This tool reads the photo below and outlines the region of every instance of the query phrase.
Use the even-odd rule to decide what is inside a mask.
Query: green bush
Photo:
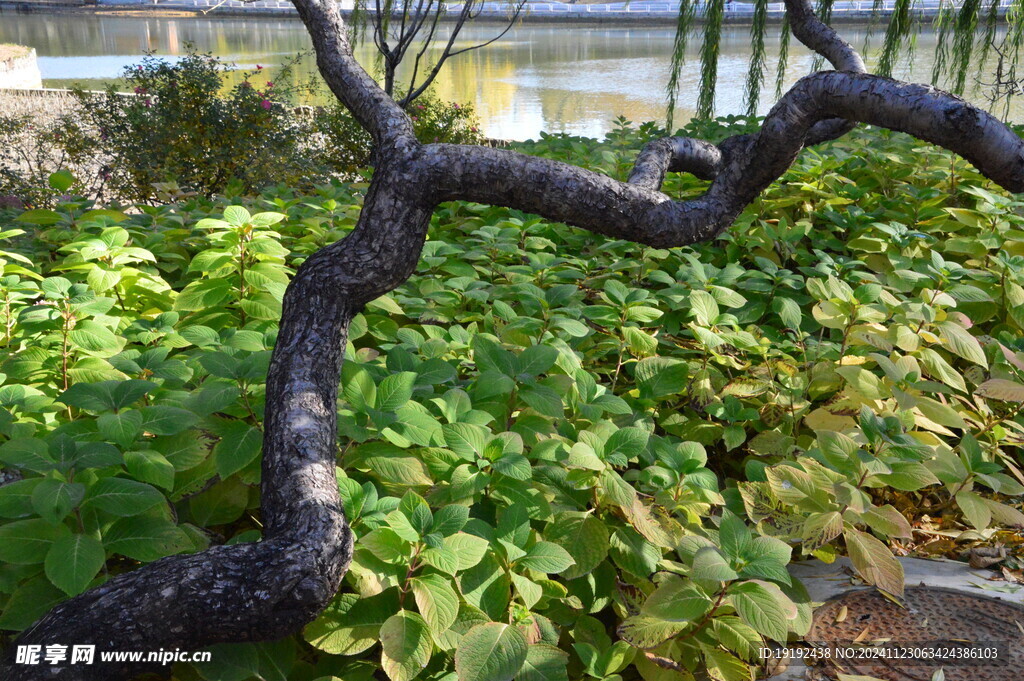
[[[898,595],[903,575],[888,546],[923,555],[951,554],[984,540],[1019,547],[1024,390],[1024,204],[995,190],[962,160],[901,135],[862,129],[802,157],[719,241],[690,248],[654,249],[607,239],[503,208],[456,202],[438,208],[417,275],[356,317],[349,334],[339,407],[339,487],[358,541],[344,591],[302,635],[272,644],[217,646],[212,663],[175,669],[185,679],[432,679],[665,679],[750,679],[763,642],[801,636],[810,625],[811,599],[784,568],[792,559],[849,555],[862,579]],[[0,463],[24,479],[0,487],[0,628],[17,632],[62,599],[165,555],[260,538],[257,485],[267,363],[288,278],[307,255],[347,234],[360,214],[361,185],[335,184],[305,195],[278,188],[249,199],[190,199],[124,213],[72,199],[54,209],[3,213],[4,268],[0,300]],[[654,125],[632,132],[624,124],[604,142],[549,135],[521,149],[623,177]],[[674,196],[694,196],[704,184],[688,176],[672,176],[665,189]],[[726,119],[698,131],[719,135],[752,122]],[[1015,548],[1005,564],[1022,567]]]
[[[294,103],[317,95],[316,85],[293,85],[292,62],[273,75],[261,67],[244,74],[240,82],[225,64],[213,56],[190,52],[174,63],[150,55],[126,69],[120,81],[102,93],[74,90],[75,107],[55,118],[38,114],[0,115],[0,196],[36,206],[51,205],[61,193],[48,189],[47,177],[56,171],[70,171],[78,180],[76,189],[86,195],[133,203],[164,202],[192,194],[209,197],[219,193],[249,194],[274,185],[286,185],[297,191],[309,191],[331,178],[356,179],[371,161],[371,139],[340,104],[296,107]],[[443,102],[428,94],[411,105],[410,116],[420,140],[479,144],[483,139],[470,106]]]
[[[347,110],[339,102],[329,106],[316,109],[313,118],[313,127],[319,137],[323,160],[336,172],[346,177],[354,177],[371,162],[371,139],[369,134],[357,124]],[[481,144],[485,142],[472,106],[451,102],[444,102],[427,92],[410,105],[409,112],[417,138],[426,143]]]
[[[77,90],[83,129],[98,158],[104,159],[104,178],[111,194],[137,202],[153,201],[161,185],[174,182],[184,190],[207,196],[223,191],[233,181],[236,191],[249,193],[280,182],[307,188],[328,176],[328,169],[315,161],[302,142],[307,129],[293,113],[290,103],[292,92],[276,85],[269,75],[254,70],[232,87],[227,84],[228,67],[212,56],[190,52],[174,63],[150,55],[125,70],[120,82],[100,96]]]

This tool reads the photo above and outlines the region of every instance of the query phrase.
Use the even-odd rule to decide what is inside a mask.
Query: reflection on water
[[[441,98],[474,103],[486,134],[497,138],[528,139],[543,131],[599,136],[609,129],[616,115],[639,121],[664,119],[664,93],[674,32],[671,28],[618,28],[560,25],[516,27],[501,41],[485,49],[469,52],[448,61],[435,87]],[[195,18],[19,14],[0,11],[0,42],[15,42],[37,48],[45,86],[62,86],[75,82],[94,87],[113,78],[151,49],[161,56],[180,55],[188,42],[199,50],[212,52],[242,69],[278,65],[311,48],[304,27],[297,19],[255,18]],[[747,27],[730,27],[723,36],[716,109],[719,114],[743,113],[743,93],[750,42]],[[897,72],[897,77],[922,82],[930,80],[935,33],[925,32],[918,38],[916,55]],[[679,120],[685,120],[695,107],[699,70],[695,42],[682,82]],[[786,81],[791,83],[809,71],[813,59],[801,45],[792,44]],[[769,37],[766,94],[773,95],[778,46],[777,36]],[[493,35],[496,25],[467,28],[460,39],[467,45]],[[866,28],[843,27],[844,36],[861,47],[868,37]],[[312,59],[307,56],[300,64],[294,77],[297,82],[316,74]],[[359,61],[372,68],[375,60],[372,45],[358,49]],[[1010,110],[1013,121],[1024,121],[1024,107],[1019,102]],[[877,30],[868,42],[876,47],[882,40]],[[983,92],[975,92],[967,97],[983,104]],[[768,111],[770,95],[759,113]],[[866,50],[870,69],[873,50]]]

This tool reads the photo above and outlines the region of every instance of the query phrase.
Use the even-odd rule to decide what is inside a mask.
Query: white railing
[[[593,4],[572,4],[552,2],[530,2],[527,6],[529,13],[576,14],[604,14],[611,13],[634,14],[677,14],[680,6],[678,2],[624,2]],[[842,0],[834,3],[833,14],[870,12],[874,7],[874,0]],[[733,1],[726,6],[726,13],[737,14],[753,13],[754,6],[751,2]],[[496,14],[509,11],[510,3],[496,2],[486,2],[482,8],[482,12]],[[918,0],[913,7],[913,11],[937,11],[941,5],[940,0]],[[769,3],[769,12],[780,13],[786,11],[783,2]],[[884,0],[879,6],[880,11],[892,11],[895,6],[895,0]],[[1009,7],[1013,0],[1000,0],[999,6],[1003,8]],[[451,3],[447,5],[450,11],[461,7],[461,3]],[[701,12],[702,8],[699,4],[696,11]]]

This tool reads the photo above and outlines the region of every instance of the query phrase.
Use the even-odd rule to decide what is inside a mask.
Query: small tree
[[[196,649],[217,642],[268,640],[294,633],[318,614],[338,591],[352,556],[352,533],[342,511],[336,478],[336,407],[342,351],[350,321],[369,302],[403,283],[416,270],[433,210],[443,201],[466,200],[515,208],[608,236],[662,248],[710,240],[723,232],[753,199],[786,171],[802,148],[841,136],[859,121],[899,130],[959,153],[995,182],[1012,192],[1024,192],[1024,142],[993,116],[944,91],[867,74],[859,54],[814,14],[808,0],[785,0],[793,35],[836,67],[804,77],[781,97],[756,133],[729,137],[717,145],[678,136],[653,141],[643,149],[627,182],[563,163],[481,146],[419,143],[404,109],[361,68],[353,57],[348,31],[334,0],[293,0],[313,39],[321,72],[333,92],[375,140],[378,161],[357,226],[350,235],[310,256],[298,270],[285,295],[281,324],[268,375],[262,469],[262,540],[161,559],[56,606],[18,639],[17,644],[94,643],[106,650]],[[129,677],[146,667],[126,664],[50,668],[47,678],[110,680]],[[678,202],[659,191],[666,172],[689,172],[711,181],[704,195]],[[19,666],[7,678],[37,678],[36,667]]]
[[[371,7],[369,0],[358,0],[352,18],[357,38],[368,28],[381,59],[383,68],[383,89],[388,95],[396,98],[403,110],[429,89],[447,60],[464,53],[483,48],[501,39],[517,21],[526,4],[526,0],[513,0],[509,6],[509,15],[504,28],[483,42],[464,47],[456,47],[457,40],[466,24],[478,16],[484,5],[483,0],[466,0],[453,15],[449,17],[446,3],[435,0],[375,0]],[[399,67],[409,55],[413,55],[412,70],[407,85],[396,91]],[[442,18],[448,21],[448,36],[443,40],[438,31]],[[431,62],[427,55],[440,47],[441,53]]]

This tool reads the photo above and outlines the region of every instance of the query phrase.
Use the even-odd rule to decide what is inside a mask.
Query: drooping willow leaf
[[[667,87],[668,102],[667,113],[667,128],[671,131],[673,124],[674,114],[678,95],[679,79],[685,59],[689,36],[695,18],[695,3],[690,0],[682,0],[679,11],[673,49],[669,80]]]
[[[788,14],[784,17],[781,28],[779,55],[776,73],[775,94],[776,98],[780,98],[783,94],[788,60],[788,56],[791,33]]]
[[[969,70],[974,49],[974,43],[981,6],[981,0],[964,0],[957,13],[953,35],[953,45],[951,53],[952,58],[951,89],[954,94],[963,94],[966,84],[966,78]]]
[[[700,119],[710,119],[714,113],[715,94],[717,82],[721,38],[724,21],[725,0],[710,0],[705,5],[703,42],[701,48],[701,74],[696,116]]]
[[[816,12],[824,24],[831,24],[832,13],[835,0],[817,0],[816,7]],[[812,72],[820,71],[824,65],[824,58],[820,55],[816,54],[812,65]]]
[[[938,87],[948,63],[949,53],[948,36],[955,20],[955,7],[954,0],[940,0],[939,10],[934,23],[937,34],[937,40],[932,71],[931,83]]]
[[[999,20],[999,0],[990,0],[985,15],[985,21],[984,34],[978,46],[980,53],[976,60],[976,74],[974,91],[977,92],[981,84],[983,72],[989,57],[996,42],[996,37]]]
[[[891,76],[895,65],[898,59],[908,45],[913,29],[913,24],[911,14],[914,0],[896,0],[888,24],[883,44],[882,53],[876,71],[879,75]]]
[[[765,75],[765,63],[766,59],[765,38],[767,20],[768,0],[755,0],[754,9],[750,31],[752,50],[745,87],[745,92],[744,96],[747,115],[755,116]]]

